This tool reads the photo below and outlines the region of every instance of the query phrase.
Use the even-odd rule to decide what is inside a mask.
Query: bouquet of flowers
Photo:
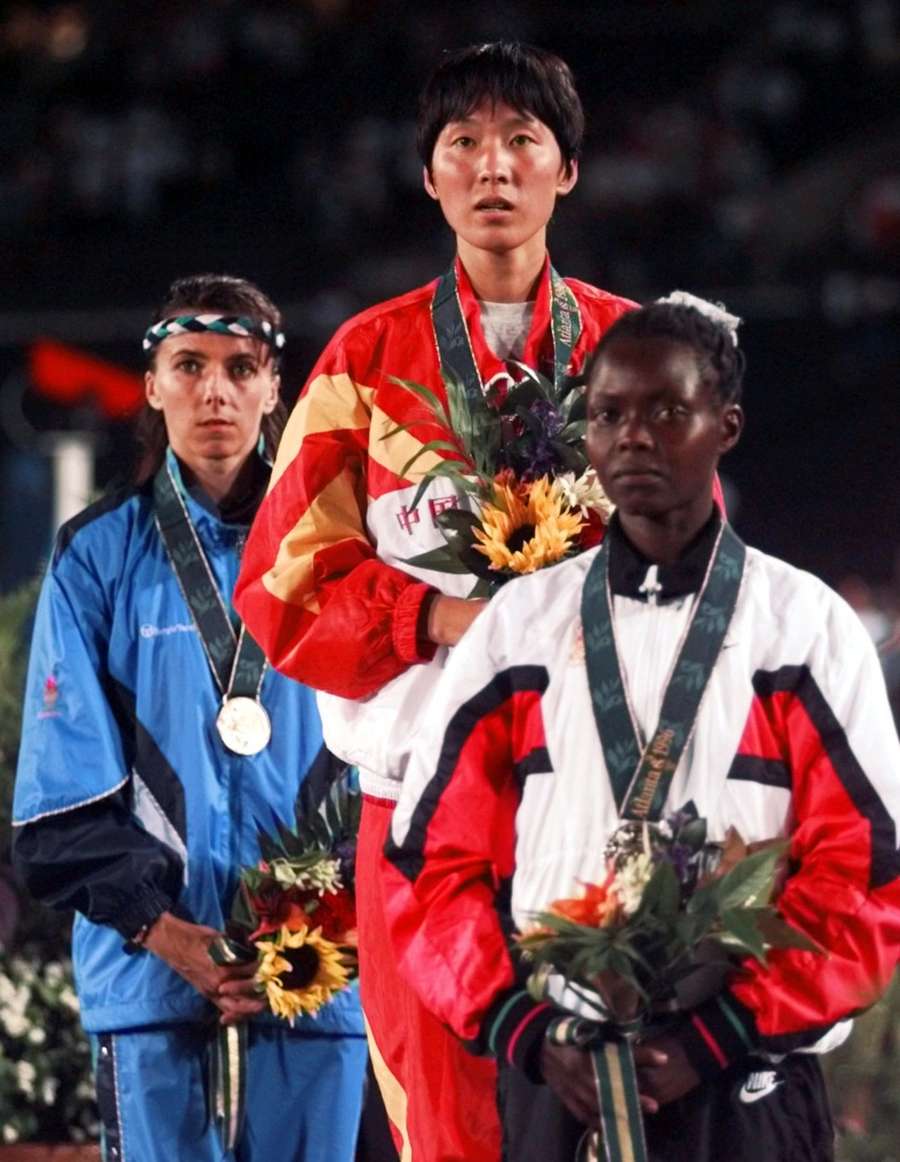
[[[259,832],[260,862],[240,869],[238,889],[225,935],[212,942],[209,953],[218,964],[257,962],[256,980],[272,1013],[292,1023],[302,1014],[313,1016],[358,976],[354,883],[356,842],[361,804],[355,769],[344,767],[318,804],[310,804],[307,784],[300,788],[293,827],[279,823],[273,833]],[[243,1123],[247,1037],[246,1024],[218,1026],[210,1053],[208,1085],[212,1115],[225,1151],[234,1149]]]
[[[621,1024],[670,1008],[678,985],[716,963],[733,968],[736,958],[750,955],[765,964],[767,947],[818,949],[816,944],[781,918],[771,902],[784,867],[786,840],[747,846],[732,828],[723,844],[706,843],[706,821],[680,813],[658,823],[626,821],[612,834],[605,851],[607,874],[602,883],[582,883],[579,896],[554,901],[516,941],[534,967],[529,986],[543,996],[550,974],[560,974],[571,988],[606,1019]]]
[[[444,572],[473,574],[480,579],[472,596],[489,595],[498,585],[515,576],[545,567],[598,543],[612,508],[588,463],[584,447],[586,420],[585,384],[581,378],[566,378],[559,386],[521,363],[525,378],[513,387],[495,386],[475,399],[455,377],[445,375],[447,405],[430,389],[407,380],[394,380],[427,404],[432,419],[443,431],[443,438],[427,441],[401,469],[405,477],[423,455],[440,452],[448,455],[423,474],[411,507],[415,508],[431,480],[446,477],[460,497],[459,505],[443,509],[435,518],[447,544],[409,559],[409,564]],[[415,426],[415,422],[390,429],[384,439]]]
[[[299,803],[293,828],[278,824],[274,834],[260,833],[261,860],[256,865],[242,868],[231,918],[227,927],[227,948],[221,960],[259,960],[256,980],[265,992],[270,1011],[292,1023],[301,1014],[315,1015],[336,993],[347,987],[357,974],[354,886],[356,838],[361,800],[348,776],[334,783],[319,808],[311,814]]]
[[[554,901],[516,941],[533,968],[528,987],[537,1000],[549,997],[586,1020],[560,1023],[560,1039],[589,1047],[597,1081],[604,1147],[611,1158],[625,1142],[635,1160],[646,1158],[630,1039],[649,1023],[686,1004],[679,993],[693,1005],[718,991],[740,959],[749,956],[765,964],[767,949],[794,947],[820,952],[819,946],[780,917],[772,903],[785,869],[786,840],[748,845],[731,829],[723,845],[706,842],[706,821],[681,813],[658,823],[626,821],[614,832],[605,849],[606,875],[601,883],[583,883],[577,896]],[[599,1157],[599,1140],[596,1135],[587,1156]]]

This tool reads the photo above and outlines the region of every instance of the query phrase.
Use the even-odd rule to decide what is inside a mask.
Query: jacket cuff
[[[145,927],[151,924],[165,912],[172,909],[174,902],[166,893],[151,885],[143,885],[120,910],[113,926],[126,940],[130,940]]]
[[[397,658],[406,665],[431,661],[438,646],[419,633],[420,614],[424,602],[436,593],[435,589],[425,583],[414,582],[406,587],[400,594],[394,609],[392,628],[392,645]]]
[[[520,1070],[534,1083],[543,1083],[540,1067],[540,1049],[550,1024],[559,1011],[549,1003],[536,1001],[524,990],[516,988],[502,994],[492,1005],[483,1022],[484,1038],[490,1051],[498,1060]]]
[[[758,1048],[759,1038],[753,1014],[728,991],[712,998],[686,1014],[682,1022],[672,1031],[672,1035],[680,1042],[691,1064],[702,1080],[710,1080],[729,1066]]]

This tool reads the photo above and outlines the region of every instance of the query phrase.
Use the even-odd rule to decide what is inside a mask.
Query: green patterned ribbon
[[[610,539],[605,540],[589,570],[584,584],[581,607],[587,673],[593,711],[615,800],[622,818],[653,820],[660,818],[676,768],[693,730],[702,699],[734,613],[744,567],[746,548],[731,528],[723,523],[694,609],[663,698],[658,725],[650,741],[645,744],[630,706],[616,648],[608,570]]]
[[[258,699],[266,665],[263,652],[244,627],[236,634],[210,566],[167,462],[159,470],[154,480],[154,506],[156,522],[181,591],[188,606],[220,693],[226,698],[242,696]]]
[[[210,1114],[225,1151],[234,1150],[242,1129],[245,1110],[248,1032],[246,1021],[232,1026],[216,1026],[209,1053],[208,1096]],[[209,943],[209,956],[219,966],[251,963],[258,958],[256,950],[225,936],[219,936]]]
[[[482,400],[484,389],[461,306],[454,264],[441,278],[434,293],[431,309],[441,368],[461,382],[472,401]],[[566,374],[573,351],[581,332],[581,319],[577,300],[568,286],[551,266],[550,270],[551,290],[551,331],[554,349],[554,383],[558,388]]]
[[[210,1049],[208,1090],[211,1116],[220,1139],[223,1150],[229,1152],[235,1149],[242,1129],[245,1111],[246,1085],[246,1060],[248,1033],[246,1022],[234,1025],[217,1027]]]
[[[567,1016],[558,1018],[549,1027],[547,1037],[555,1044],[576,1046],[589,1052],[592,1060],[600,1117],[600,1130],[586,1134],[579,1149],[579,1158],[586,1162],[599,1162],[601,1146],[605,1162],[648,1162],[639,1099],[638,1083],[630,1038],[624,1033],[582,1018]]]

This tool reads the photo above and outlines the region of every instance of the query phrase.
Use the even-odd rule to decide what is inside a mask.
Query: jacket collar
[[[230,499],[224,508],[219,506],[194,479],[189,480],[185,478],[184,466],[169,445],[166,451],[166,459],[177,489],[184,499],[192,521],[196,524],[198,519],[211,518],[215,523],[239,526],[249,526],[265,494],[269,481],[271,466],[260,453],[253,453],[256,468],[250,487],[241,497]]]
[[[498,375],[509,376],[510,370],[507,364],[493,353],[486,342],[481,322],[481,313],[478,301],[468,276],[458,256],[455,261],[456,278],[461,307],[473,353],[483,384],[488,384]],[[545,371],[550,365],[552,377],[553,348],[550,321],[550,260],[546,255],[538,284],[535,307],[521,362],[534,370]],[[522,376],[514,374],[513,379],[517,381]]]
[[[698,592],[701,588],[720,528],[721,518],[718,507],[714,506],[711,516],[676,562],[656,566],[633,545],[624,533],[617,512],[611,517],[607,532],[610,545],[609,570],[610,587],[612,594],[645,601],[663,602]]]

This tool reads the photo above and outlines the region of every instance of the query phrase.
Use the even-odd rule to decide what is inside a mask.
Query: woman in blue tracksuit
[[[76,908],[73,950],[83,1024],[94,1042],[98,1093],[108,1162],[270,1162],[342,1162],[353,1158],[367,1050],[356,988],[343,992],[316,1016],[289,1026],[265,1013],[253,980],[254,966],[216,967],[208,950],[228,918],[239,866],[259,860],[258,831],[292,820],[299,788],[313,807],[335,775],[334,762],[324,749],[313,693],[272,671],[241,630],[230,604],[243,538],[265,490],[284,413],[279,398],[280,313],[254,285],[226,276],[202,276],[176,281],[147,336],[145,452],[135,486],[98,501],[61,529],[42,591],[32,643],[15,802],[15,863],[31,892],[54,905]],[[211,1034],[215,1027],[248,1021],[246,1117],[233,1152],[222,1147],[209,1110],[205,1079]]]

